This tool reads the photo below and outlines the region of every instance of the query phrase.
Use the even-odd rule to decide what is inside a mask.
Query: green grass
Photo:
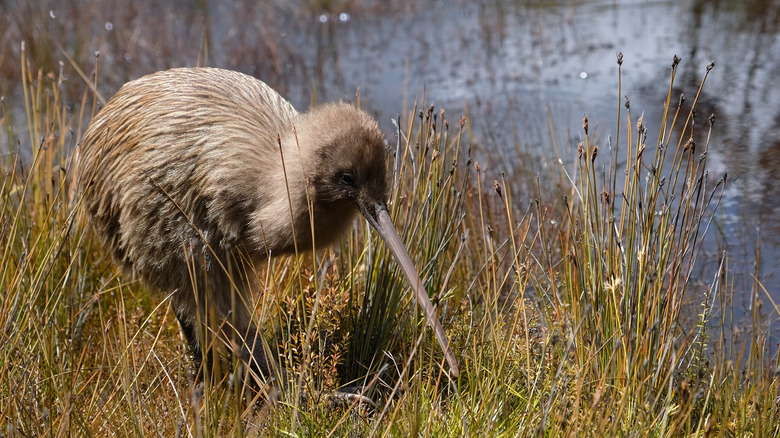
[[[536,177],[537,168],[519,168],[504,174],[499,153],[474,149],[467,116],[455,122],[421,100],[410,114],[397,120],[398,136],[390,135],[394,186],[389,208],[449,333],[462,373],[451,379],[441,351],[414,306],[403,279],[377,236],[360,221],[338,248],[271,261],[258,273],[257,318],[296,382],[276,403],[247,403],[226,384],[208,384],[201,399],[193,398],[190,364],[172,312],[164,297],[118,275],[79,214],[79,194],[71,191],[71,155],[94,105],[91,88],[85,84],[79,109],[69,112],[59,92],[62,73],[37,68],[22,52],[23,101],[2,103],[3,175],[0,184],[0,286],[0,434],[11,436],[516,436],[777,436],[780,432],[778,357],[770,351],[764,322],[756,311],[744,323],[751,336],[736,336],[727,317],[735,291],[727,253],[705,271],[714,273],[706,282],[698,276],[702,239],[714,220],[726,180],[706,174],[710,133],[693,132],[692,106],[678,105],[673,68],[662,121],[644,121],[618,101],[615,138],[597,139],[584,122],[580,147],[564,152],[561,163]],[[333,403],[329,395],[342,386],[364,386],[377,408]],[[20,136],[8,113],[23,110],[30,135]],[[751,295],[755,309],[767,294],[757,280]],[[653,141],[650,122],[659,133]]]

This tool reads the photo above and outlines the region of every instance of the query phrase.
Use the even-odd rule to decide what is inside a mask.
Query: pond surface
[[[750,290],[750,274],[757,272],[775,300],[780,299],[776,276],[780,273],[780,90],[773,79],[780,77],[780,5],[771,2],[641,1],[569,1],[565,2],[436,2],[412,9],[371,11],[339,17],[338,12],[313,17],[312,32],[299,35],[301,52],[324,100],[352,97],[359,86],[362,100],[390,130],[389,118],[405,113],[423,92],[427,102],[445,108],[454,119],[467,104],[479,141],[485,147],[514,149],[518,139],[529,147],[549,150],[551,144],[547,118],[551,117],[559,130],[570,130],[570,149],[558,152],[573,158],[576,140],[581,137],[581,117],[587,113],[591,125],[614,137],[617,107],[624,99],[618,95],[616,54],[623,52],[623,93],[630,98],[634,119],[642,113],[651,132],[658,132],[674,54],[682,58],[673,92],[693,99],[709,62],[716,61],[697,106],[701,127],[711,113],[717,115],[709,155],[710,174],[713,182],[727,172],[728,186],[719,213],[718,229],[710,231],[726,238],[729,254],[743,290]],[[303,88],[298,96],[292,90],[289,94],[299,107],[307,104],[310,88]],[[760,242],[761,267],[754,266]]]
[[[603,140],[614,134],[617,109],[624,97],[618,95],[616,54],[624,53],[622,93],[630,99],[633,119],[642,114],[651,134],[648,143],[655,144],[674,54],[682,57],[674,92],[693,98],[709,61],[716,61],[697,106],[701,130],[711,112],[717,115],[708,159],[713,182],[726,172],[729,180],[714,234],[711,254],[717,254],[715,242],[725,239],[738,290],[751,291],[751,274],[757,274],[775,301],[780,301],[777,277],[780,272],[780,94],[776,84],[780,69],[780,4],[776,1],[588,1],[373,2],[325,1],[320,8],[295,3],[151,2],[146,6],[111,0],[71,2],[9,0],[0,22],[5,30],[0,57],[5,78],[0,84],[2,95],[19,96],[18,81],[19,40],[27,40],[28,56],[43,66],[62,60],[73,87],[68,97],[78,103],[83,85],[55,45],[60,45],[88,72],[95,63],[94,51],[100,51],[100,89],[105,97],[112,95],[124,81],[164,68],[205,64],[240,70],[267,81],[302,110],[312,102],[353,98],[359,87],[362,106],[377,116],[388,134],[394,132],[390,120],[409,111],[418,97],[447,111],[450,120],[457,120],[468,107],[478,146],[513,151],[520,141],[525,149],[541,155],[551,155],[550,120],[558,137],[574,139],[563,143],[560,154],[573,159],[584,113]],[[760,263],[754,265],[760,248]]]

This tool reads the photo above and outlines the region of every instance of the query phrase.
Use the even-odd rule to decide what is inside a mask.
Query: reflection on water
[[[65,59],[55,47],[60,44],[87,72],[93,68],[95,51],[100,51],[100,77],[102,94],[110,96],[123,82],[153,71],[176,66],[206,64],[240,70],[265,80],[302,109],[315,100],[351,99],[359,87],[362,103],[391,131],[390,119],[409,110],[417,96],[446,109],[451,119],[461,116],[465,104],[469,109],[479,145],[511,153],[519,142],[541,156],[551,149],[548,116],[554,121],[562,138],[576,138],[583,113],[604,136],[614,133],[615,114],[623,96],[618,96],[616,52],[624,53],[623,92],[631,99],[632,111],[644,111],[645,123],[657,130],[673,55],[683,58],[674,92],[693,97],[708,62],[717,61],[697,108],[702,132],[710,112],[717,115],[709,159],[713,181],[728,172],[727,196],[720,211],[719,233],[730,238],[730,260],[740,272],[756,272],[752,265],[759,238],[762,252],[761,279],[777,301],[780,291],[773,283],[780,270],[780,189],[780,94],[774,80],[780,70],[780,5],[771,1],[584,1],[382,2],[322,2],[341,9],[309,9],[284,2],[159,2],[144,6],[116,0],[56,1],[9,0],[1,7],[0,28],[5,29],[0,50],[0,93],[19,96],[19,40],[26,39],[32,60],[57,71],[57,61]],[[78,102],[82,86],[74,70],[66,63],[65,70],[70,79],[69,98]],[[561,154],[573,157],[572,143],[563,141]]]

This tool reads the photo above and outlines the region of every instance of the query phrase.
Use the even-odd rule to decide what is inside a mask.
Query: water
[[[308,69],[324,71],[320,92],[328,99],[349,98],[359,85],[363,102],[384,121],[409,108],[414,99],[424,92],[427,100],[459,116],[464,105],[469,106],[480,141],[492,147],[513,149],[516,139],[541,148],[549,146],[548,115],[575,140],[581,136],[581,118],[587,113],[591,126],[614,138],[617,107],[623,102],[617,87],[617,52],[623,52],[623,93],[630,98],[634,119],[641,113],[650,129],[650,144],[656,139],[674,54],[682,58],[674,90],[675,96],[684,93],[691,102],[709,62],[716,62],[697,105],[698,130],[705,133],[707,116],[717,115],[708,159],[711,184],[727,172],[727,190],[702,263],[717,264],[717,241],[726,245],[743,307],[747,307],[753,273],[758,273],[765,287],[777,302],[780,292],[776,284],[780,246],[780,91],[774,81],[780,70],[780,6],[777,2],[685,1],[586,1],[582,2],[484,2],[459,5],[441,1],[410,11],[386,11],[379,15],[353,14],[349,22],[312,23],[316,30],[302,40],[303,46],[312,48],[307,59],[324,60],[324,65],[308,65]],[[761,253],[759,266],[754,266],[757,251]],[[560,153],[573,157],[573,148]]]
[[[108,97],[125,81],[164,68],[204,64],[240,70],[265,80],[302,110],[315,100],[353,99],[359,87],[362,106],[375,115],[388,133],[394,132],[390,120],[407,112],[424,92],[426,101],[446,110],[452,122],[468,108],[480,147],[503,149],[510,156],[518,141],[540,154],[550,154],[549,115],[562,137],[579,138],[584,113],[603,138],[614,133],[617,108],[624,97],[618,96],[616,53],[624,53],[623,93],[629,97],[634,118],[643,112],[652,137],[658,128],[673,55],[682,57],[674,92],[692,99],[709,61],[716,61],[698,105],[698,126],[703,130],[710,112],[717,116],[709,158],[712,181],[728,172],[728,185],[706,262],[714,262],[716,241],[725,239],[744,307],[748,305],[751,275],[757,272],[775,301],[780,301],[776,279],[780,269],[780,92],[774,84],[780,70],[780,1],[583,1],[379,2],[322,2],[331,9],[309,8],[289,2],[229,2],[159,3],[131,7],[114,0],[90,0],[71,5],[55,1],[10,0],[0,8],[4,42],[0,52],[5,80],[0,79],[0,92],[22,103],[18,75],[19,41],[28,40],[28,57],[56,72],[58,59],[64,61],[70,85],[65,94],[77,105],[84,85],[53,43],[60,44],[88,72],[95,63],[94,51],[100,51],[101,92]],[[573,144],[564,142],[560,153],[573,158]],[[758,266],[753,265],[758,249],[762,255]]]

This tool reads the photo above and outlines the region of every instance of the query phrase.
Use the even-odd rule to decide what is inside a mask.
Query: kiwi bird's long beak
[[[449,365],[451,374],[456,378],[459,373],[458,364],[449,344],[449,340],[437,316],[434,308],[424,288],[414,265],[398,234],[384,203],[377,203],[369,207],[359,205],[361,213],[367,218],[369,222],[382,238],[404,273],[414,292],[418,305],[422,308],[428,323],[433,329],[438,342],[442,349]]]

